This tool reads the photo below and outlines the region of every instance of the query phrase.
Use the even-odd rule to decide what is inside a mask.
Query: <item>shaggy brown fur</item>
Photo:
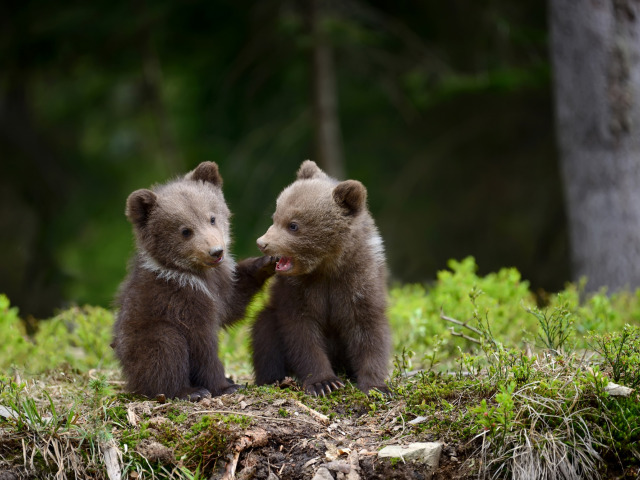
[[[218,357],[218,334],[220,326],[228,325],[243,316],[248,302],[274,270],[272,258],[266,257],[246,259],[237,265],[227,251],[230,245],[229,222],[230,213],[222,193],[222,179],[214,162],[204,162],[184,177],[149,190],[136,190],[127,199],[126,215],[131,222],[136,236],[137,250],[128,278],[122,284],[117,301],[120,308],[114,328],[114,347],[121,364],[129,391],[152,397],[162,394],[169,398],[178,397],[196,400],[204,396],[230,393],[239,387],[225,378],[223,365]]]
[[[386,382],[390,350],[390,331],[386,314],[386,268],[382,241],[366,205],[366,188],[356,180],[340,182],[329,177],[311,161],[304,161],[298,172],[297,180],[283,191],[278,198],[272,226],[256,243],[265,254],[279,257],[268,306],[260,313],[252,329],[253,361],[257,385],[268,384],[282,379],[288,374],[293,374],[302,381],[305,392],[314,395],[324,395],[344,385],[334,371],[344,371],[357,381],[357,387],[366,392],[373,388],[387,392]]]

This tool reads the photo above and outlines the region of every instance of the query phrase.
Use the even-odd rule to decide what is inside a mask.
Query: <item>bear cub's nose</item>
[[[209,255],[214,258],[217,259],[221,258],[223,254],[224,250],[222,248],[218,247],[212,247],[209,251]]]
[[[263,237],[261,237],[256,240],[257,245],[260,250],[264,252],[268,244],[263,240]]]

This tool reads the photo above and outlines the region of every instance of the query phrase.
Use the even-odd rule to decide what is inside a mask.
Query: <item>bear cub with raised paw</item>
[[[218,335],[220,327],[229,325],[242,317],[251,298],[274,272],[274,261],[269,257],[249,258],[236,264],[230,254],[230,213],[222,193],[222,178],[215,162],[203,162],[186,176],[151,189],[136,190],[127,198],[126,215],[132,224],[136,239],[137,252],[130,266],[130,273],[121,286],[117,301],[119,310],[114,327],[113,347],[120,362],[128,391],[152,398],[158,396],[196,400],[211,395],[215,396],[235,391],[239,386],[226,379],[223,366],[218,356]]]
[[[345,385],[335,372],[344,372],[357,383],[358,388],[366,393],[373,389],[388,393],[385,383],[388,373],[391,334],[386,313],[386,264],[382,240],[367,207],[367,191],[361,182],[353,180],[340,182],[326,175],[314,162],[307,160],[301,166],[293,183],[282,191],[277,200],[273,224],[257,242],[261,252],[278,258],[276,276],[271,288],[269,304],[262,310],[252,328],[253,363],[257,385],[271,384],[293,374],[301,382],[307,394],[323,396]]]

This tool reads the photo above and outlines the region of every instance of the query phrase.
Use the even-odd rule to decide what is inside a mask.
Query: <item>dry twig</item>
[[[324,424],[329,424],[331,419],[325,415],[305,405],[301,402],[297,400],[293,400],[294,404],[303,410],[308,413],[319,421]]]
[[[469,325],[468,326],[468,322],[463,322],[448,316],[444,314],[444,313],[441,307],[440,317],[444,320],[455,324],[463,328],[465,328],[481,336],[482,336],[482,332],[479,330]],[[456,332],[454,327],[450,327],[451,335],[461,337],[474,343],[481,344],[481,341],[473,337],[466,335],[461,332]]]

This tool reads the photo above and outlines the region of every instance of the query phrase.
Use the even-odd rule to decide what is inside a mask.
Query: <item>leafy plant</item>
[[[18,311],[17,307],[11,307],[9,300],[6,295],[0,293],[0,343],[3,347],[0,351],[0,364],[5,370],[13,365],[22,365],[28,360],[34,346],[28,341],[24,327],[18,315]]]
[[[612,376],[613,382],[623,382],[626,386],[634,388],[640,386],[640,328],[626,324],[621,331],[601,334],[591,333],[589,336],[589,343],[596,352],[600,354],[605,365],[610,369]]]
[[[544,348],[557,353],[563,352],[568,345],[571,336],[573,332],[574,318],[574,313],[562,305],[551,310],[528,309],[527,312],[533,315],[537,320],[539,324],[539,332],[537,337],[541,342]]]

